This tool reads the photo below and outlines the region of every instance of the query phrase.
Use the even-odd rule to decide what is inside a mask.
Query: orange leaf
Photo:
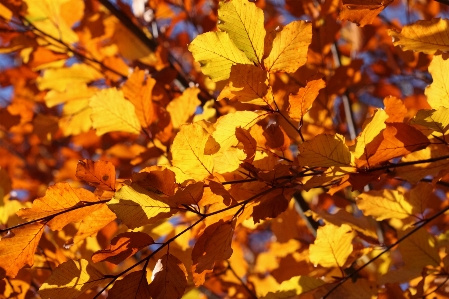
[[[117,265],[124,260],[133,255],[140,250],[154,243],[154,241],[148,234],[140,232],[125,232],[114,237],[111,241],[111,245],[109,249],[102,250],[95,252],[92,256],[92,261],[95,263],[103,261],[107,261]]]
[[[236,137],[243,145],[243,149],[247,157],[245,161],[250,162],[254,160],[257,148],[257,144],[256,140],[252,137],[249,131],[244,129],[240,127],[236,127]]]
[[[153,271],[153,280],[149,286],[149,292],[153,299],[177,299],[182,297],[187,286],[187,278],[186,280],[187,273],[184,264],[176,257],[170,254],[167,254],[160,259],[159,259]]]
[[[289,200],[287,200],[283,194],[278,194],[268,199],[263,201],[258,205],[254,207],[253,214],[253,218],[255,224],[267,218],[276,218],[278,215],[286,210],[288,206]]]
[[[153,88],[157,81],[149,76],[145,81],[145,71],[137,69],[131,75],[123,86],[122,89],[124,96],[134,105],[136,114],[138,119],[140,123],[143,128],[149,127],[152,122],[154,118],[153,113],[152,92]]]
[[[317,97],[321,89],[325,87],[325,83],[323,79],[320,78],[323,76],[319,75],[312,76],[305,87],[300,88],[297,94],[293,94],[289,95],[289,104],[288,113],[291,118],[297,121],[302,120],[304,116],[310,109],[314,101]]]
[[[404,104],[403,101],[393,96],[389,96],[384,99],[385,111],[389,117],[388,118],[385,122],[403,122],[404,118],[407,113],[407,109]]]
[[[415,128],[403,123],[387,123],[385,128],[382,133],[375,137],[373,141],[366,146],[366,153],[360,158],[365,158],[357,161],[357,165],[360,167],[366,164],[373,165],[401,156],[426,148],[431,143],[425,135]],[[365,160],[368,156],[368,161]]]
[[[275,123],[273,123],[268,126],[265,130],[263,134],[263,135],[266,139],[266,145],[270,148],[279,150],[283,152],[287,150],[289,148],[290,144],[290,139],[286,132],[284,130],[279,124]]]
[[[179,205],[184,205],[182,204],[191,205],[198,205],[198,203],[202,197],[203,196],[204,184],[203,182],[195,182],[197,183],[189,184],[187,187],[183,188],[179,188],[176,192],[176,194],[169,199],[167,200],[174,204]]]
[[[157,193],[161,193],[165,195],[170,196],[174,195],[174,191],[176,186],[175,179],[175,174],[171,170],[161,167],[155,166],[145,168],[138,173],[133,173],[132,178],[133,183],[137,184],[147,190]]]
[[[362,26],[372,23],[379,13],[381,13],[387,6],[393,2],[393,0],[343,0],[343,7],[338,17],[342,20],[348,20]]]
[[[234,228],[234,224],[230,222],[224,222],[221,220],[215,223],[214,223],[206,228],[203,233],[198,239],[192,251],[192,257],[194,272],[201,273],[207,270],[212,270],[216,261],[225,260],[231,257],[233,251],[231,245]]]
[[[113,286],[108,293],[108,299],[120,299],[127,298],[142,299],[146,299],[150,298],[149,287],[146,277],[146,271],[140,270],[131,273],[127,275],[122,279],[116,282]]]
[[[77,222],[89,215],[95,210],[99,209],[99,205],[92,205],[84,207],[82,202],[93,202],[98,201],[98,198],[92,193],[87,190],[79,188],[73,189],[67,182],[62,182],[49,187],[48,188],[44,197],[34,200],[32,207],[19,210],[16,215],[27,220],[33,220],[56,215],[46,224],[53,230],[61,230],[66,225],[72,222]]]
[[[77,166],[76,173],[76,177],[81,180],[86,181],[90,185],[103,190],[115,191],[116,174],[114,165],[110,162],[106,161],[95,161],[85,159],[79,161]]]
[[[2,279],[6,276],[15,277],[20,269],[26,266],[32,266],[34,263],[34,254],[43,232],[44,224],[40,223],[34,223],[20,227],[11,231],[5,236],[0,239],[0,279]]]

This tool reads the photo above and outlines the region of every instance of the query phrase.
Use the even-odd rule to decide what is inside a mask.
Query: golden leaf
[[[312,77],[310,81],[308,81],[306,86],[299,89],[298,93],[289,95],[289,102],[288,113],[291,119],[298,121],[302,120],[304,115],[310,110],[314,101],[319,94],[319,90],[325,87],[325,83],[323,79],[321,79],[321,75]]]
[[[432,131],[427,135],[433,134],[437,136],[442,136],[446,134],[449,128],[449,108],[441,107],[437,110],[434,109],[430,110],[419,110],[414,118],[410,120],[410,124],[415,125],[419,125],[427,128]]]
[[[449,51],[449,40],[447,37],[447,32],[449,29],[449,20],[445,19],[435,18],[431,20],[420,20],[412,24],[404,26],[400,33],[389,28],[388,33],[392,38],[394,46],[401,46],[404,51],[411,50],[428,54],[434,54],[438,51],[445,52]]]
[[[309,257],[311,262],[316,265],[319,264],[324,267],[342,267],[353,250],[352,241],[355,235],[350,225],[344,224],[339,227],[329,223],[325,224],[327,225],[318,228],[317,233],[317,237],[314,243],[310,245],[309,249],[310,253]]]
[[[350,166],[352,163],[351,153],[345,143],[344,137],[338,134],[334,135],[324,134],[320,134],[313,139],[305,142],[298,147],[299,152],[298,157],[298,161],[300,165],[313,167],[316,166],[324,167],[335,166]]]
[[[191,88],[188,88],[183,91],[182,95],[172,100],[167,106],[167,111],[170,112],[171,120],[174,128],[177,129],[183,124],[187,122],[193,116],[195,112],[197,107],[201,104],[200,100],[198,99],[198,95],[200,92],[199,88],[195,87]]]
[[[312,277],[308,276],[296,276],[282,282],[279,286],[276,292],[270,292],[264,297],[261,299],[277,299],[290,298],[296,295],[300,295],[318,288],[324,284],[325,282],[317,278]]]
[[[9,234],[1,238],[0,243],[0,278],[3,279],[5,275],[12,277],[15,277],[20,269],[26,266],[32,266],[34,263],[34,255],[40,239],[44,230],[44,224],[39,222],[20,227],[9,232]]]
[[[401,192],[394,190],[389,190],[386,189],[382,190],[373,190],[359,195],[357,199],[357,207],[362,211],[364,215],[372,216],[379,221],[392,218],[401,219],[405,219],[413,215],[413,206],[406,200]]]
[[[343,6],[338,17],[342,20],[348,20],[357,24],[360,26],[364,26],[372,23],[379,13],[381,13],[387,6],[393,2],[393,0],[343,0]]]
[[[219,21],[217,26],[220,30],[228,33],[231,39],[240,50],[244,52],[249,59],[256,64],[261,64],[263,53],[264,55],[264,41],[265,35],[263,10],[259,8],[253,3],[246,0],[231,0],[233,1],[219,3],[218,16]]]
[[[100,160],[95,162],[91,160],[84,159],[79,161],[77,166],[76,173],[77,178],[86,182],[90,185],[103,190],[115,191],[115,186],[116,174],[114,165],[110,162]]]
[[[271,51],[268,56],[264,60],[264,66],[270,73],[281,72],[293,73],[301,66],[305,64],[307,60],[307,51],[312,39],[312,24],[304,21],[294,21],[283,27],[281,31],[277,32],[272,45]]]
[[[104,278],[103,274],[94,267],[85,259],[82,259],[77,261],[70,260],[61,264],[55,269],[53,271],[51,275],[40,288],[39,291],[40,296],[44,299],[60,298],[69,299],[75,299],[83,293],[92,288],[108,281],[111,279]]]
[[[227,32],[208,32],[197,36],[190,44],[188,48],[193,55],[195,60],[200,63],[201,67],[203,73],[211,78],[215,82],[227,79],[229,78],[232,65],[241,64],[251,64],[251,61],[247,58],[243,52],[239,50],[231,40]]]
[[[90,99],[90,106],[92,109],[92,114],[91,116],[94,128],[97,129],[97,134],[102,135],[106,133],[115,131],[126,132],[135,134],[139,134],[141,129],[140,123],[135,111],[133,104],[125,99],[123,93],[114,88],[110,88],[101,90]]]
[[[449,108],[449,92],[447,88],[447,85],[449,81],[449,62],[448,55],[445,54],[441,55],[434,55],[428,69],[432,77],[433,81],[430,85],[426,87],[425,92],[426,97],[427,95],[427,100],[431,107],[435,109],[439,109],[442,106]],[[449,41],[448,46],[449,48]]]
[[[85,86],[85,84],[103,78],[103,76],[98,71],[91,67],[85,64],[75,64],[71,66],[66,68],[53,69],[49,69],[45,70],[43,77],[38,77],[36,81],[39,90],[51,89],[60,92],[68,91],[72,89],[76,89],[75,86]]]

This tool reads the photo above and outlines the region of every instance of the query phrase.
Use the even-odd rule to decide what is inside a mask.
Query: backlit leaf
[[[198,97],[199,92],[200,92],[199,88],[193,87],[195,88],[189,88],[183,91],[182,95],[172,100],[167,106],[167,111],[170,112],[171,119],[173,126],[175,129],[179,128],[182,124],[186,123],[194,114],[197,108],[201,103]]]
[[[220,2],[218,12],[219,21],[217,26],[220,30],[228,33],[231,39],[240,50],[244,52],[247,57],[253,62],[257,64],[261,64],[261,60],[264,52],[264,41],[265,35],[263,10],[259,8],[253,3],[246,0],[233,0],[226,2]]]
[[[159,220],[167,218],[176,212],[171,210],[171,206],[162,200],[163,199],[154,193],[146,190],[138,185],[134,184],[130,186],[123,186],[120,190],[116,192],[112,200],[107,203],[109,207],[117,216],[121,221],[131,229],[142,226],[146,224],[155,223]]]
[[[303,275],[305,276],[297,276],[293,277],[288,280],[282,282],[278,289],[275,293],[270,292],[262,299],[275,299],[290,298],[296,295],[300,295],[318,288],[324,284],[324,281],[320,280],[321,279]]]
[[[90,106],[92,109],[92,115],[91,115],[93,126],[97,131],[98,136],[106,133],[115,131],[126,132],[135,134],[139,134],[141,128],[139,120],[136,114],[133,104],[125,99],[123,93],[114,88],[110,88],[101,90],[90,99]]]
[[[437,110],[419,110],[414,118],[410,122],[410,124],[414,124],[422,126],[431,129],[433,134],[436,134],[437,136],[441,136],[446,134],[449,128],[449,108],[441,107]]]
[[[276,37],[274,38],[271,51],[268,56],[264,60],[264,65],[267,70],[272,73],[279,72],[285,72],[290,73],[295,72],[298,68],[306,63],[307,59],[307,53],[312,37],[312,24],[304,21],[293,21],[287,25],[280,31],[276,33]]]
[[[372,216],[379,221],[392,218],[401,219],[407,218],[413,215],[413,207],[410,203],[406,201],[402,193],[400,191],[383,189],[385,190],[373,190],[359,195],[357,201],[357,207],[362,211],[364,215]]]
[[[379,13],[381,13],[387,6],[393,2],[393,0],[381,1],[383,0],[343,0],[343,6],[341,12],[340,10],[339,18],[343,20],[348,20],[362,26],[372,23]]]
[[[345,143],[343,136],[336,134],[335,136],[326,134],[320,134],[313,139],[305,142],[299,146],[298,150],[299,150],[298,160],[301,165],[313,167],[314,166],[328,167],[331,166],[350,166],[352,163],[351,153]]]
[[[264,220],[267,218],[276,218],[278,215],[286,210],[288,206],[289,200],[287,200],[283,194],[280,194],[264,200],[258,205],[254,207],[253,212],[253,218],[255,224],[261,221],[259,220]]]
[[[12,277],[15,277],[20,269],[26,266],[32,266],[34,263],[34,255],[40,239],[44,230],[44,224],[39,222],[31,224],[10,231],[8,235],[2,237],[0,241],[0,278],[4,278],[5,275]]]
[[[432,108],[437,109],[443,106],[449,109],[449,92],[447,88],[447,83],[449,79],[449,60],[448,55],[444,54],[442,55],[436,55],[433,57],[428,69],[433,81],[430,85],[426,87],[425,92],[428,102]],[[448,48],[449,46],[449,40],[448,42]]]
[[[107,261],[117,265],[140,250],[154,243],[154,241],[148,234],[141,232],[126,232],[116,236],[111,240],[109,249],[102,250],[95,252],[92,256],[92,261],[95,263],[103,261]]]
[[[200,63],[201,67],[203,73],[211,78],[214,82],[228,79],[230,74],[232,65],[241,64],[251,64],[251,61],[247,58],[243,52],[239,50],[229,37],[228,33],[224,32],[208,32],[197,36],[190,44],[188,48],[193,55],[195,60]]]
[[[55,269],[53,271],[51,275],[40,288],[39,291],[40,296],[44,299],[56,298],[75,299],[83,293],[90,289],[95,287],[103,283],[107,283],[110,279],[104,278],[102,273],[90,264],[87,260],[83,259],[76,261],[70,260],[61,264]]]
[[[420,20],[412,24],[403,27],[400,33],[391,29],[388,30],[388,34],[393,38],[393,44],[396,46],[401,46],[403,50],[411,50],[428,54],[434,54],[438,51],[445,52],[449,51],[449,40],[447,33],[449,26],[449,20],[440,18],[429,20]]]
[[[231,245],[234,228],[233,224],[229,222],[224,222],[221,220],[207,227],[197,240],[192,252],[192,259],[195,273],[201,273],[207,270],[212,270],[216,261],[226,260],[231,256],[233,251]]]
[[[153,279],[149,286],[149,292],[153,299],[174,299],[181,298],[187,286],[187,273],[184,264],[176,257],[170,254],[166,254],[160,259],[158,261],[153,271]]]
[[[350,225],[344,224],[339,227],[329,223],[325,224],[327,225],[318,228],[317,233],[317,237],[314,243],[310,245],[310,253],[309,257],[311,262],[316,265],[319,264],[324,267],[342,267],[351,253],[353,249],[352,241],[354,237],[354,233]]]
[[[291,118],[297,121],[302,120],[304,115],[309,111],[314,101],[319,94],[319,90],[325,87],[325,83],[320,75],[318,79],[316,75],[308,81],[306,86],[299,89],[298,93],[289,95],[289,104],[288,113]]]
[[[40,90],[51,89],[56,91],[61,92],[67,91],[78,85],[82,86],[86,83],[89,83],[98,79],[102,78],[101,74],[93,68],[85,64],[75,64],[67,68],[53,69],[49,69],[45,71],[43,77],[39,77],[37,80],[37,85]]]
[[[406,265],[408,268],[415,267],[415,269],[422,269],[422,267],[430,265],[435,266],[439,265],[440,261],[439,251],[436,242],[435,238],[424,229],[420,229],[400,243],[399,249],[404,260]],[[406,230],[397,232],[399,238],[407,234],[411,229]]]
[[[62,182],[48,188],[44,197],[34,200],[32,207],[19,210],[17,215],[27,220],[31,220],[38,219],[55,215],[51,220],[46,223],[52,230],[60,230],[69,223],[74,222],[78,222],[99,208],[99,204],[83,207],[83,202],[95,202],[99,200],[94,194],[85,189],[77,188],[72,188],[68,183]]]
[[[77,167],[76,171],[76,175],[78,179],[86,181],[90,185],[103,190],[115,191],[115,181],[116,177],[115,168],[111,162],[105,161],[100,160],[95,162],[91,160],[84,159],[79,161]]]
[[[130,273],[120,280],[115,283],[108,293],[108,299],[121,299],[125,298],[144,299],[150,298],[149,287],[146,277],[146,272],[142,270]]]

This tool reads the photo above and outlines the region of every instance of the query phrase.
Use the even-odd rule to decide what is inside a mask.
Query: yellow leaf
[[[325,284],[325,282],[317,278],[306,276],[296,276],[282,282],[275,293],[270,292],[262,299],[277,299],[290,298],[296,295],[300,295],[307,292],[314,290]]]
[[[238,144],[238,140],[235,133],[238,126],[244,129],[249,129],[255,124],[266,116],[266,114],[260,114],[256,112],[248,111],[238,111],[233,113],[229,113],[223,117],[219,118],[216,124],[216,129],[212,135],[215,140],[220,146],[220,151],[225,151],[230,147]]]
[[[183,125],[174,140],[171,149],[173,158],[172,163],[174,167],[171,169],[176,175],[177,182],[182,182],[188,179],[193,179],[197,181],[201,181],[213,172],[213,160],[212,156],[204,154],[205,145],[209,138],[209,133],[198,124],[190,124],[188,125]]]
[[[94,211],[100,208],[100,204],[92,205],[84,207],[82,202],[95,202],[99,199],[92,193],[86,189],[76,188],[72,188],[67,182],[62,182],[49,187],[48,188],[44,197],[34,200],[31,208],[20,209],[17,213],[17,215],[27,220],[39,219],[45,217],[49,217],[53,215],[59,214],[46,223],[53,230],[61,230],[66,225],[72,222],[76,222],[80,221]]]
[[[362,211],[364,215],[372,216],[379,221],[392,218],[403,219],[413,216],[413,207],[410,203],[406,201],[402,193],[400,191],[383,189],[385,190],[374,190],[361,194],[357,199],[357,207]]]
[[[385,122],[389,117],[384,110],[376,110],[374,115],[370,119],[366,120],[363,126],[363,130],[356,139],[356,143],[353,147],[353,153],[355,158],[359,158],[365,154],[365,149],[366,145],[372,141],[386,126]]]
[[[317,166],[323,167],[338,166],[349,166],[353,163],[350,151],[346,145],[343,136],[338,134],[334,135],[324,134],[320,134],[313,139],[305,142],[298,147],[299,152],[298,157],[299,164],[303,166],[308,166],[312,167]]]
[[[242,149],[231,147],[224,151],[220,151],[212,156],[214,165],[214,172],[221,173],[232,172],[239,168],[241,163],[244,161],[247,156]]]
[[[188,47],[189,51],[193,54],[195,60],[200,63],[203,73],[211,78],[215,82],[227,79],[229,78],[232,65],[239,64],[252,64],[242,51],[240,51],[232,41],[227,32],[208,32],[197,36]]]
[[[12,277],[15,277],[20,269],[26,266],[32,266],[34,262],[34,255],[40,239],[44,230],[44,223],[33,223],[28,225],[17,228],[12,231],[7,235],[1,238],[0,243],[0,278],[3,279],[5,275]]]
[[[135,134],[139,134],[141,128],[139,120],[136,114],[133,104],[125,99],[123,93],[114,88],[110,88],[108,89],[104,89],[100,91],[90,99],[90,106],[93,112],[91,116],[94,128],[97,129],[97,134],[102,135],[106,133],[115,131],[126,132]]]
[[[125,83],[122,88],[125,97],[134,105],[136,114],[140,122],[141,126],[145,128],[151,125],[153,118],[153,111],[152,94],[153,88],[156,83],[156,80],[150,77],[145,80],[145,71],[136,69],[131,75]]]
[[[80,84],[74,83],[77,85],[62,91],[60,91],[53,89],[47,92],[45,96],[45,102],[48,107],[53,107],[60,104],[70,102],[68,103],[79,101],[87,100],[95,94],[99,90],[95,87],[88,87],[86,83],[78,83]]]
[[[167,106],[167,111],[170,112],[171,120],[174,128],[177,129],[183,124],[187,122],[194,114],[197,108],[201,103],[199,99],[198,100],[198,95],[200,92],[199,88],[194,87],[192,88],[188,88],[183,91],[182,95],[172,100]]]
[[[149,288],[146,276],[146,271],[140,270],[128,274],[122,279],[114,283],[113,287],[109,290],[108,295],[108,299],[118,299],[133,298],[137,299],[150,298]]]
[[[134,184],[131,186],[123,186],[120,190],[116,192],[113,198],[108,202],[108,206],[127,227],[131,229],[142,226],[146,224],[156,223],[158,220],[167,218],[174,214],[177,211],[172,211],[170,205],[163,201],[163,199],[154,193],[146,190],[138,185]]]
[[[153,279],[149,286],[149,292],[152,299],[176,299],[181,298],[187,286],[187,273],[184,264],[177,258],[171,254],[167,254],[158,260],[153,271]]]
[[[410,120],[410,124],[420,125],[427,128],[432,131],[427,135],[433,134],[437,136],[442,136],[446,134],[449,128],[449,108],[441,107],[437,110],[433,109],[434,110],[419,110],[414,118]]]
[[[77,135],[84,133],[88,131],[92,128],[92,122],[91,118],[92,110],[89,105],[89,99],[80,99],[78,100],[72,101],[65,104],[63,108],[62,117],[59,121],[59,125],[63,132],[64,136]]]
[[[85,259],[83,259],[76,261],[70,260],[61,264],[55,269],[53,271],[51,275],[39,289],[39,293],[42,299],[50,299],[57,298],[72,299],[76,298],[86,291],[110,280],[110,278],[104,278],[103,274],[94,267]]]
[[[0,2],[0,17],[4,19],[7,22],[9,22],[13,15],[12,11],[2,4]]]
[[[203,108],[203,110],[202,114],[196,114],[193,119],[193,123],[198,122],[202,120],[205,120],[211,122],[215,122],[216,110],[214,107],[215,102],[214,100],[210,100],[206,102],[202,108]]]
[[[419,273],[421,273],[422,267],[431,265],[432,266],[437,266],[440,264],[440,260],[439,251],[434,237],[424,229],[421,229],[409,236],[402,242],[399,245],[399,249],[407,268],[415,268],[419,269]],[[398,231],[398,239],[410,232],[412,228],[404,231]]]
[[[345,224],[339,227],[329,223],[325,224],[327,225],[318,228],[317,233],[317,237],[314,243],[309,248],[310,253],[309,257],[311,262],[316,265],[319,264],[324,267],[342,267],[353,250],[352,241],[355,235],[352,229],[349,225]]]
[[[104,76],[93,68],[85,64],[75,64],[69,67],[57,69],[47,69],[42,77],[38,77],[36,81],[39,90],[52,89],[58,92],[63,92],[68,91],[72,89],[76,89],[76,86],[80,86],[100,79]]]
[[[447,87],[449,80],[449,60],[447,54],[437,55],[433,57],[428,69],[430,74],[432,75],[433,82],[425,88],[425,94],[427,97],[428,102],[433,109],[438,109],[442,106],[449,108],[449,91]]]
[[[378,299],[378,289],[376,283],[363,278],[359,278],[356,280],[349,280],[342,284],[336,289],[332,293],[328,294],[329,290],[334,287],[334,284],[328,284],[322,287],[314,294],[314,298],[323,298],[323,296],[327,295],[326,298],[331,299]]]
[[[307,51],[312,39],[312,24],[304,21],[293,21],[284,27],[281,31],[276,33],[276,37],[274,38],[271,51],[266,59],[264,59],[264,66],[270,73],[283,72],[293,73],[301,66],[305,64],[307,60]]]
[[[306,86],[299,89],[298,94],[289,94],[289,102],[288,113],[291,118],[297,121],[302,120],[304,115],[310,110],[314,101],[319,94],[319,90],[325,87],[325,83],[321,76],[315,80],[316,76],[311,78],[312,80],[308,81]]]
[[[253,104],[261,106],[266,106],[271,104],[273,100],[272,99],[271,91],[268,86],[267,72],[253,65],[243,65],[240,64],[232,66],[229,82],[221,92],[217,99],[218,100],[226,98],[238,100],[244,103]]]
[[[218,10],[218,15],[219,21],[217,26],[220,30],[228,33],[231,39],[240,50],[244,52],[247,57],[253,62],[260,65],[264,50],[264,41],[265,35],[263,10],[259,8],[253,3],[246,0],[234,0],[227,2],[220,2],[220,6]]]
[[[392,4],[393,0],[368,0],[343,0],[343,6],[338,17],[342,20],[348,20],[357,24],[363,27],[364,25],[371,24],[380,12],[381,13],[391,2]]]
[[[404,26],[400,33],[389,28],[388,33],[392,38],[394,46],[401,46],[404,51],[411,50],[421,52],[428,54],[434,54],[438,51],[445,52],[449,51],[449,38],[446,36],[449,29],[449,20],[445,19],[435,18],[431,20],[420,20],[412,24]]]

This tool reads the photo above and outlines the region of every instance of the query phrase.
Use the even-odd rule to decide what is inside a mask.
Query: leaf
[[[399,244],[399,249],[407,268],[416,268],[420,273],[424,266],[437,266],[440,264],[440,260],[439,251],[434,237],[425,230],[425,229],[421,229],[406,238],[404,241]],[[402,231],[398,231],[398,239],[410,232],[413,229],[412,228]]]
[[[268,106],[272,104],[272,100],[271,91],[268,86],[267,73],[266,71],[255,66],[238,64],[231,67],[231,71],[228,84],[223,89],[217,99],[220,100],[227,98],[245,103],[263,106]]]
[[[170,170],[162,167],[154,166],[142,169],[139,173],[133,173],[132,178],[133,183],[138,185],[149,191],[159,194],[161,193],[167,196],[171,196],[174,195],[176,187],[175,178],[175,174]]]
[[[280,31],[276,33],[276,37],[274,38],[271,51],[268,56],[264,60],[264,66],[270,73],[281,72],[293,73],[301,66],[305,64],[307,60],[307,51],[312,39],[312,24],[304,21],[293,21],[287,25]]]
[[[195,60],[200,63],[201,67],[203,73],[211,78],[215,82],[227,79],[229,78],[232,65],[241,64],[251,64],[251,61],[247,58],[243,52],[239,50],[231,40],[227,32],[208,32],[197,36],[189,45],[188,49],[192,54]]]
[[[106,133],[115,131],[126,132],[135,134],[139,134],[141,128],[139,120],[136,114],[133,104],[125,100],[123,93],[114,88],[107,88],[109,89],[104,89],[95,94],[90,100],[90,106],[92,109],[92,115],[91,115],[93,126],[97,131],[98,136]]]
[[[317,233],[317,237],[314,243],[310,245],[309,249],[310,253],[309,257],[311,262],[316,265],[319,264],[324,267],[342,267],[353,250],[352,241],[354,237],[354,233],[350,225],[344,224],[339,227],[329,223],[325,225],[318,228]]]
[[[177,129],[183,124],[187,122],[194,114],[197,107],[202,104],[198,98],[198,94],[200,93],[200,89],[196,87],[192,88],[188,88],[184,90],[181,96],[174,99],[167,105],[167,110],[170,114],[172,122],[174,128]]]
[[[150,298],[150,289],[146,277],[146,271],[140,270],[128,274],[122,279],[114,283],[113,287],[109,290],[108,295],[108,299],[121,299],[125,298],[144,299]]]
[[[154,244],[154,240],[147,234],[142,232],[126,232],[118,235],[111,240],[109,249],[102,250],[95,252],[92,256],[92,261],[95,263],[105,261],[107,261],[116,265],[117,265],[140,250],[152,244]]]
[[[404,51],[411,50],[428,54],[434,54],[438,51],[443,52],[449,51],[449,41],[446,35],[449,25],[449,20],[439,18],[435,18],[431,20],[420,20],[412,24],[403,27],[400,33],[391,29],[388,30],[388,35],[392,37],[394,46],[400,46]]]
[[[201,273],[207,270],[212,270],[216,261],[225,260],[231,257],[233,251],[231,247],[232,238],[234,229],[234,225],[230,222],[225,222],[221,220],[207,227],[199,237],[192,251],[192,259],[195,273]]]
[[[437,110],[434,109],[430,110],[419,110],[414,118],[410,120],[410,124],[415,125],[419,125],[431,129],[436,136],[441,136],[446,134],[449,128],[449,108],[441,107]]]
[[[246,155],[246,160],[250,162],[254,160],[257,148],[257,144],[256,141],[251,135],[249,131],[241,128],[242,127],[237,127],[236,130],[236,134],[235,132],[236,137],[243,145],[243,149]]]
[[[20,227],[11,231],[5,236],[0,239],[0,278],[2,279],[6,276],[13,277],[15,278],[20,269],[26,266],[32,266],[34,263],[34,255],[40,239],[44,231],[44,224],[37,222]]]
[[[264,51],[264,41],[265,35],[263,10],[259,8],[253,3],[246,0],[231,0],[231,1],[219,3],[218,16],[219,20],[217,26],[220,30],[228,33],[230,38],[240,50],[244,52],[249,59],[256,64],[261,64]]]
[[[412,152],[426,148],[431,143],[426,136],[418,130],[404,123],[387,123],[385,128],[382,133],[375,137],[374,140],[367,145],[365,151],[365,155],[361,159],[357,161],[357,165],[360,167],[368,163],[368,165],[374,165],[398,157],[406,155]],[[364,160],[368,157],[368,161]]]
[[[306,86],[299,89],[298,93],[289,95],[289,106],[287,110],[289,117],[296,121],[302,121],[304,116],[310,109],[314,101],[318,95],[320,90],[325,87],[325,83],[323,79],[321,79],[321,75],[311,77]]]
[[[114,165],[110,162],[100,160],[95,162],[91,160],[86,159],[78,161],[76,172],[76,177],[81,180],[86,181],[90,185],[103,190],[115,191],[115,186],[116,174]]]
[[[258,205],[254,207],[252,216],[253,216],[254,223],[258,223],[262,220],[269,218],[276,218],[278,215],[286,210],[288,206],[289,200],[287,200],[283,194],[279,194],[264,200]]]
[[[216,130],[211,134],[215,140],[220,146],[220,151],[224,151],[231,147],[238,144],[238,140],[235,134],[236,127],[240,127],[247,130],[251,128],[255,124],[259,121],[263,119],[266,115],[250,111],[238,111],[233,113],[229,113],[218,120],[216,124]]]
[[[339,18],[342,20],[348,20],[355,23],[360,26],[364,26],[372,23],[379,13],[381,13],[387,6],[393,2],[393,0],[381,1],[383,0],[343,0],[343,5],[342,9],[339,14]]]
[[[359,195],[356,202],[359,209],[362,210],[363,214],[369,216],[373,216],[376,220],[380,221],[393,218],[398,219],[405,219],[413,215],[413,206],[406,200],[401,192],[394,190],[389,190],[386,189],[382,190],[372,190]]]
[[[132,184],[131,186],[123,186],[120,190],[116,192],[113,198],[108,202],[108,206],[127,227],[131,229],[142,226],[146,224],[154,224],[159,220],[167,218],[174,214],[177,211],[172,211],[171,206],[162,200],[164,199],[153,193],[144,189],[140,186],[136,184]]]
[[[323,285],[324,285],[324,281],[320,279],[303,275],[305,276],[297,276],[293,277],[288,280],[282,282],[278,288],[276,292],[270,292],[262,299],[274,299],[289,298],[296,295],[300,295],[318,288]]]
[[[298,161],[300,165],[313,167],[316,166],[324,167],[337,166],[350,166],[352,163],[351,153],[345,143],[344,137],[338,134],[335,135],[321,134],[311,140],[305,142],[298,147],[299,152],[298,157]]]
[[[83,85],[84,87],[86,82],[87,83],[101,79],[102,75],[97,71],[93,68],[85,64],[75,64],[71,66],[66,68],[53,69],[49,69],[45,71],[43,77],[38,77],[36,81],[39,90],[51,89],[60,92],[68,91],[77,86]]]
[[[184,205],[198,205],[198,203],[201,199],[203,195],[204,187],[204,183],[202,182],[198,182],[190,184],[184,188],[179,188],[174,195],[175,196],[170,197],[169,201],[174,204],[179,206]]]
[[[386,112],[389,117],[388,118],[385,122],[403,122],[404,118],[405,117],[407,113],[407,109],[404,104],[403,101],[393,96],[389,96],[384,99],[385,112]]]
[[[449,92],[447,88],[447,83],[449,79],[448,71],[449,69],[449,62],[448,55],[444,54],[445,55],[436,55],[433,57],[428,69],[429,72],[432,76],[433,81],[430,85],[426,87],[425,92],[426,97],[427,95],[427,100],[431,107],[435,109],[439,109],[442,106],[449,108]]]
[[[213,170],[213,160],[211,156],[204,153],[205,146],[210,136],[207,131],[198,124],[190,124],[188,125],[183,125],[174,140],[171,148],[172,156],[172,163],[174,167],[172,170],[176,175],[176,179],[178,182],[182,182],[187,179],[193,179],[197,181],[202,180],[211,174]]]
[[[83,207],[83,202],[95,202],[99,200],[95,195],[87,190],[79,188],[73,189],[68,183],[62,182],[64,183],[58,183],[48,188],[44,197],[34,200],[32,207],[19,210],[16,215],[27,220],[41,219],[41,218],[54,216],[51,220],[46,223],[52,230],[60,230],[65,226],[70,223],[79,221],[93,212],[98,209],[100,204]]]
[[[136,69],[131,75],[125,83],[122,88],[123,93],[125,98],[126,98],[134,105],[136,114],[141,126],[144,128],[149,127],[153,121],[154,115],[152,99],[152,94],[155,83],[156,85],[156,80],[150,77],[145,80],[145,71],[143,70]]]
[[[75,299],[83,293],[107,281],[110,279],[104,278],[103,274],[94,267],[85,259],[81,259],[77,261],[70,260],[61,264],[55,269],[53,271],[51,275],[39,289],[39,293],[42,299],[53,298]]]
[[[158,260],[153,271],[153,280],[149,286],[149,292],[153,299],[176,299],[181,298],[187,286],[187,273],[184,264],[176,257],[170,254],[165,254],[162,258]]]

